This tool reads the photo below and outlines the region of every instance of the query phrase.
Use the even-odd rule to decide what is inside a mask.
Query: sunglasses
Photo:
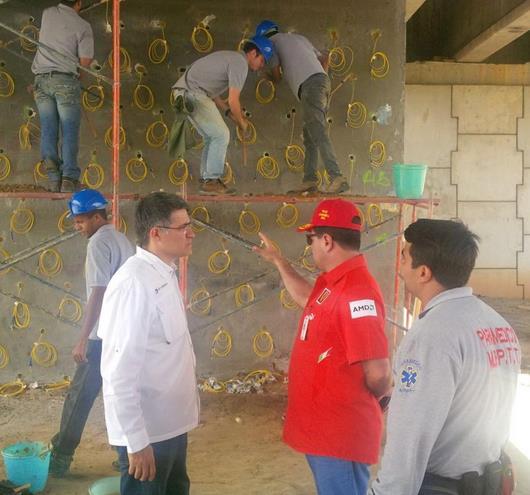
[[[310,233],[312,234],[306,234],[306,241],[308,246],[312,245],[313,239],[314,237],[318,237],[318,234],[314,233]]]

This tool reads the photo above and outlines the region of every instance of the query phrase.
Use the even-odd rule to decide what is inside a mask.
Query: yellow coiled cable
[[[231,351],[232,347],[232,338],[230,333],[225,329],[221,325],[215,335],[212,339],[211,350],[212,354],[218,357],[225,357],[229,355]]]
[[[10,361],[9,353],[8,352],[6,348],[2,345],[0,345],[0,369],[2,369],[6,368]]]
[[[373,140],[373,138],[375,127],[375,121],[372,121],[371,141],[369,148],[369,157],[370,163],[373,168],[379,168],[385,163],[386,159],[386,148],[383,142],[379,140]]]
[[[68,296],[65,296],[60,302],[58,310],[58,315],[62,318],[75,323],[79,322],[81,320],[83,313],[82,307],[79,301]]]
[[[274,83],[270,80],[266,78],[262,78],[257,82],[255,92],[256,100],[261,104],[267,104],[273,101],[275,94],[275,87]],[[263,86],[266,86],[266,92],[267,93],[263,94]]]
[[[372,53],[370,60],[370,70],[372,77],[377,78],[383,78],[388,74],[390,66],[387,54],[381,51],[376,51],[377,43],[382,34],[380,30],[375,30],[371,33],[374,43]]]
[[[227,271],[231,264],[231,258],[229,254],[228,250],[218,250],[211,254],[208,259],[208,268],[211,273],[216,274],[221,274]]]
[[[120,73],[128,73],[132,72],[132,64],[130,55],[128,51],[124,47],[120,47]],[[107,61],[110,67],[113,68],[113,50],[111,50],[107,59]]]
[[[23,393],[27,388],[27,384],[22,381],[19,376],[15,381],[1,385],[0,388],[0,396],[5,397],[14,397],[19,395]]]
[[[362,102],[358,101],[354,101],[348,104],[346,121],[347,125],[351,128],[360,128],[365,124],[367,115],[367,111],[366,107]]]
[[[35,40],[38,41],[39,37],[39,30],[36,26],[31,23],[31,19],[30,22],[24,26],[22,28],[20,32],[26,36]],[[37,44],[33,43],[22,38],[20,38],[21,48],[26,51],[31,52],[37,52]]]
[[[87,89],[83,91],[82,100],[82,105],[87,111],[94,112],[98,110],[103,106],[105,97],[104,89],[98,80],[98,84],[90,85]]]
[[[290,169],[295,172],[301,172],[304,168],[305,152],[299,145],[293,144],[294,135],[295,127],[295,119],[296,113],[294,109],[288,114],[291,119],[291,128],[289,144],[286,148],[284,154],[285,160],[289,168]]]
[[[250,284],[246,283],[239,286],[235,289],[234,296],[235,302],[237,307],[242,307],[247,305],[254,301],[255,297],[254,291]]]
[[[151,63],[156,64],[162,64],[167,57],[169,52],[169,48],[167,40],[166,41],[164,26],[161,27],[162,33],[162,37],[154,39],[149,45],[148,50],[148,57]]]
[[[152,147],[157,148],[162,147],[166,142],[168,138],[169,134],[169,130],[161,114],[159,119],[150,124],[147,128],[146,133],[146,140],[148,144]]]
[[[110,148],[114,147],[113,146],[113,128],[111,125],[107,130],[105,134],[105,144]],[[124,128],[120,124],[119,133],[119,150],[122,150],[126,143],[126,132]]]
[[[3,70],[0,70],[0,97],[5,98],[9,97],[13,95],[15,91],[15,83],[13,77],[7,72]]]
[[[208,223],[210,222],[210,217],[208,209],[204,206],[200,205],[195,207],[192,211],[190,215],[192,219],[196,218],[205,222]],[[201,232],[205,227],[197,225],[192,222],[192,228],[195,233]]]
[[[125,167],[125,173],[127,177],[131,182],[136,183],[141,182],[146,179],[148,172],[148,168],[146,163],[142,156],[137,157],[139,156],[129,159]]]
[[[295,310],[299,308],[298,304],[296,303],[289,293],[286,288],[282,288],[279,295],[280,301],[281,303],[284,308],[290,310]]]
[[[21,301],[15,301],[12,310],[12,327],[19,329],[25,329],[29,328],[31,321],[31,313],[28,305]]]
[[[172,184],[177,186],[181,186],[186,183],[189,177],[189,168],[187,162],[183,158],[179,158],[172,162],[168,170],[168,176],[169,180]]]
[[[43,389],[47,391],[55,391],[64,389],[69,388],[71,384],[71,380],[69,376],[64,376],[63,380],[47,384],[43,386]]]
[[[299,216],[299,211],[296,205],[291,203],[284,203],[277,209],[276,216],[276,222],[280,227],[284,228],[288,228],[293,226],[297,223]]]
[[[269,357],[273,353],[274,349],[274,341],[272,336],[264,326],[258,333],[254,336],[252,346],[254,352],[258,357],[263,358]]]
[[[311,253],[311,248],[310,246],[306,246],[302,255],[301,261],[303,266],[309,271],[312,272],[316,271],[316,266],[313,262],[309,261],[309,260]]]
[[[381,207],[377,204],[370,204],[367,210],[368,226],[373,227],[383,222],[384,218],[383,212]]]
[[[44,168],[44,162],[41,160],[35,164],[33,173],[35,185],[39,183],[39,181],[47,179],[47,174],[45,169]]]
[[[248,234],[257,234],[261,229],[261,223],[256,213],[249,209],[247,204],[239,215],[238,221],[241,231]]]
[[[89,163],[83,172],[82,177],[82,183],[90,188],[95,189],[99,189],[103,185],[105,174],[103,167],[97,162],[96,153],[95,150],[92,154],[91,159]]]
[[[44,340],[45,329],[41,329],[39,339],[33,344],[31,352],[31,360],[40,366],[45,367],[51,367],[55,365],[57,361],[58,355],[57,350],[54,345],[49,342]]]
[[[41,252],[39,256],[38,265],[39,272],[43,275],[50,277],[54,277],[62,271],[63,266],[63,262],[61,257],[58,251],[53,248],[48,248]]]
[[[221,181],[226,185],[227,184],[234,183],[235,185],[235,176],[233,170],[231,166],[228,162],[225,162],[224,173],[225,174],[221,177]]]
[[[126,220],[121,216],[120,217],[118,229],[118,230],[125,235],[127,234],[128,227],[127,226]]]
[[[11,256],[9,252],[7,250],[0,246],[0,251],[1,261],[7,261]],[[6,269],[0,270],[0,276],[4,275],[8,273],[13,269],[10,268]]]
[[[247,130],[243,134],[240,128],[236,126],[236,133],[238,138],[241,143],[246,144],[255,144],[257,137],[257,133],[255,127],[253,123],[247,120],[248,124]]]
[[[38,139],[40,138],[40,129],[38,125],[34,124],[31,120],[33,116],[27,118],[25,122],[20,126],[18,134],[20,147],[23,150],[30,150],[32,147],[31,137]]]
[[[35,218],[34,214],[31,209],[27,208],[23,208],[19,207],[13,211],[10,220],[10,231],[19,234],[25,234],[29,232],[33,227],[35,222]]]
[[[69,216],[69,210],[67,210],[61,214],[58,220],[57,226],[60,233],[64,233],[67,231],[72,230],[73,226],[73,220],[74,219]]]
[[[261,175],[266,179],[271,180],[278,178],[280,174],[280,170],[279,165],[276,159],[268,154],[269,153],[265,153],[258,159],[256,167],[257,172]]]
[[[328,56],[328,61],[329,67],[333,75],[338,76],[342,76],[348,73],[351,69],[353,65],[354,54],[352,48],[348,46],[344,46],[342,47],[338,46],[331,49]]]
[[[150,87],[146,85],[141,83],[142,77],[140,79],[134,90],[133,95],[133,102],[136,107],[141,110],[147,111],[152,109],[155,103],[155,100],[153,92]]]
[[[194,27],[192,32],[191,39],[192,44],[195,50],[200,53],[207,53],[211,51],[214,43],[213,38],[207,26],[204,26],[201,22],[198,25]],[[203,40],[199,39],[203,36]]]
[[[8,156],[2,152],[1,154],[0,152],[0,181],[2,181],[9,177],[9,176],[11,172],[11,162]]]
[[[194,315],[202,316],[210,314],[212,302],[210,296],[210,294],[206,288],[202,287],[192,292],[190,299],[190,310]]]

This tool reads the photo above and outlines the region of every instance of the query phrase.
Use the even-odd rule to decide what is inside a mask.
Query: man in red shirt
[[[369,476],[369,465],[378,462],[382,427],[382,412],[377,400],[390,390],[391,378],[387,341],[384,330],[385,313],[382,295],[377,283],[369,272],[364,257],[359,253],[361,223],[359,211],[353,203],[339,199],[329,199],[321,202],[315,209],[311,222],[297,229],[305,233],[315,263],[322,273],[313,285],[297,273],[266,236],[259,233],[264,245],[253,250],[277,267],[285,286],[295,301],[304,309],[299,325],[291,355],[289,374],[288,402],[283,440],[294,449],[305,454],[313,474],[319,495],[366,495]]]

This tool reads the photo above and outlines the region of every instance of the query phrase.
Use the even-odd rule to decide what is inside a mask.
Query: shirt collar
[[[471,287],[460,287],[446,290],[438,294],[429,301],[423,311],[420,313],[419,318],[421,318],[431,309],[435,306],[442,303],[453,299],[457,299],[472,296],[473,292]]]
[[[366,268],[366,260],[363,254],[356,255],[332,269],[332,270],[321,275],[321,279],[328,285],[331,285],[335,283],[339,280],[347,273],[354,269],[362,268]]]
[[[160,273],[166,276],[173,276],[175,273],[177,268],[175,264],[168,264],[162,260],[158,256],[146,250],[137,245],[136,249],[136,253],[137,257],[146,261],[156,269]]]

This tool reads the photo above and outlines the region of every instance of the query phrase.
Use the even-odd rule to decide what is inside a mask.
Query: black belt
[[[52,71],[45,73],[40,73],[36,75],[43,76],[49,76],[60,75],[64,75],[77,78],[78,76],[77,74],[65,72],[57,71]]]

